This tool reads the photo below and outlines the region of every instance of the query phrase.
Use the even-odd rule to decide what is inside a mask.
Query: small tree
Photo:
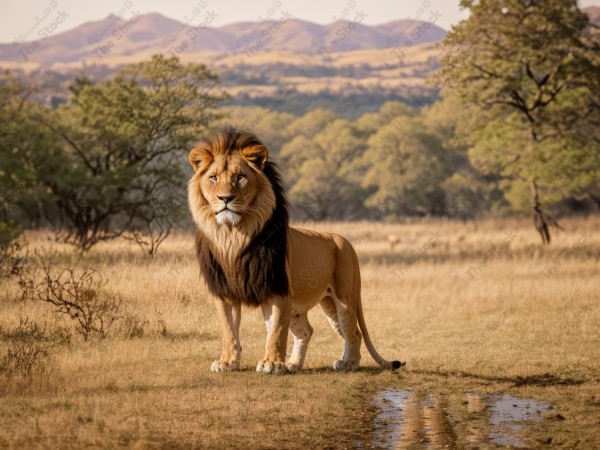
[[[42,172],[38,180],[51,192],[68,232],[66,239],[86,251],[98,242],[120,236],[127,230],[139,231],[164,215],[159,212],[166,206],[163,202],[185,197],[184,184],[185,177],[181,163],[190,145],[216,117],[214,106],[227,96],[218,89],[218,77],[201,64],[182,65],[176,57],[153,56],[152,61],[126,66],[114,79],[93,84],[88,79],[78,79],[72,87],[73,97],[53,114],[47,111],[35,118],[61,140],[60,162],[53,173]],[[182,208],[172,208],[169,212],[176,215]],[[162,194],[166,190],[171,193],[167,198]]]
[[[498,164],[507,178],[529,184],[532,213],[543,240],[548,242],[543,233],[553,220],[544,212],[539,193],[540,180],[547,174],[554,173],[553,185],[567,187],[566,177],[578,181],[560,193],[565,196],[589,184],[588,162],[582,161],[570,165],[577,173],[563,173],[557,168],[583,145],[591,151],[582,157],[597,159],[600,141],[600,64],[598,35],[589,31],[589,18],[578,9],[576,0],[461,0],[461,6],[470,10],[470,16],[452,29],[445,40],[448,51],[442,60],[444,66],[437,78],[452,94],[458,96],[471,111],[470,128],[484,131],[475,133],[468,138],[476,147],[477,157],[485,164],[491,155],[493,164]],[[488,144],[483,141],[494,133],[504,153],[480,151]]]

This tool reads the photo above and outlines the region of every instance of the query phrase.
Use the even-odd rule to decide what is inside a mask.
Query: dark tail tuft
[[[402,362],[395,360],[396,361],[392,361],[392,370],[395,370],[406,365],[406,362]]]

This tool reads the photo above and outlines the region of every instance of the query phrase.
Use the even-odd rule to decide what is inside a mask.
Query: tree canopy
[[[460,5],[470,10],[470,17],[452,28],[445,40],[447,51],[442,60],[444,66],[437,76],[447,95],[456,96],[468,107],[462,118],[462,131],[472,146],[470,154],[476,165],[494,166],[496,171],[512,183],[505,183],[513,194],[523,186],[528,186],[530,193],[519,192],[520,199],[511,202],[530,205],[537,220],[544,225],[544,214],[538,187],[544,185],[548,194],[544,197],[547,202],[560,200],[576,192],[596,190],[598,154],[600,150],[600,59],[598,34],[591,31],[588,17],[578,9],[575,0],[505,0],[462,0]]]

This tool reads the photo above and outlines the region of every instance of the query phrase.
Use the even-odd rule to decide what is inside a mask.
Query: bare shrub
[[[140,248],[144,254],[151,258],[155,257],[162,242],[169,236],[174,225],[174,219],[169,216],[151,216],[143,220],[143,225],[140,225],[138,228],[132,229],[128,232],[123,234],[122,237],[128,240],[135,242]]]
[[[36,281],[34,276],[23,277],[20,282],[22,289],[22,300],[28,300],[45,302],[55,306],[58,313],[64,314],[77,323],[77,330],[86,341],[93,335],[103,338],[107,336],[113,324],[122,317],[122,301],[119,295],[106,292],[104,288],[108,282],[97,269],[91,268],[80,270],[65,268],[59,271],[51,269],[48,264],[43,264],[41,281]]]
[[[2,335],[8,342],[8,347],[5,354],[0,361],[0,373],[2,373],[8,378],[19,377],[28,378],[35,374],[44,372],[49,359],[48,340],[45,334],[45,329],[40,328],[37,323],[21,318],[18,326],[7,332],[2,330]]]
[[[157,322],[160,332],[161,336],[167,336],[168,333],[167,328],[166,322],[164,320],[162,316],[162,312],[158,310],[156,312],[157,318]]]
[[[121,334],[125,337],[131,339],[136,338],[140,338],[144,336],[146,328],[149,324],[149,321],[140,319],[137,315],[127,313],[123,318],[121,326]]]

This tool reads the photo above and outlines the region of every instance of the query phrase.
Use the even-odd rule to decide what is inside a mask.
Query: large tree
[[[84,251],[100,241],[110,239],[129,233],[139,237],[140,229],[161,235],[168,231],[174,220],[178,220],[185,205],[185,181],[187,177],[183,171],[186,150],[205,130],[207,126],[217,116],[213,107],[227,96],[219,89],[218,77],[201,64],[182,65],[176,57],[153,56],[152,61],[125,66],[113,79],[93,84],[88,79],[78,79],[71,89],[73,94],[68,103],[54,112],[46,111],[35,118],[62,144],[52,165],[56,170],[38,172],[38,180],[51,194],[57,205],[61,218],[69,233],[67,238]],[[153,240],[151,235],[149,251],[152,255]]]
[[[529,202],[537,228],[545,242],[549,242],[548,226],[556,222],[543,210],[539,187],[543,183],[552,193],[551,199],[572,195],[583,190],[592,191],[597,185],[597,169],[594,165],[600,150],[600,48],[597,33],[593,32],[587,16],[578,9],[576,0],[461,0],[461,6],[470,10],[470,16],[452,29],[445,39],[447,51],[442,60],[444,66],[437,77],[447,91],[457,96],[466,104],[461,131],[474,146],[473,154],[485,167],[495,167],[509,179],[529,186],[530,192],[522,202]],[[567,162],[569,170],[559,170]]]

